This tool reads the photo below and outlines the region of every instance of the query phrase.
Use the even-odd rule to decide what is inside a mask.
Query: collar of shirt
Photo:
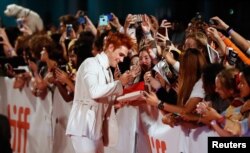
[[[108,56],[104,53],[106,52],[101,52],[101,53],[96,55],[97,58],[101,65],[106,69],[110,68]]]

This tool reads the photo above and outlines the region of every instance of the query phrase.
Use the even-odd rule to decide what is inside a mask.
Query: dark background
[[[15,19],[10,17],[6,17],[3,12],[8,4],[15,3],[31,9],[38,13],[44,21],[45,25],[52,24],[58,26],[58,19],[61,15],[68,14],[75,14],[77,10],[81,9],[87,11],[88,15],[92,21],[96,24],[98,20],[98,17],[100,14],[112,12],[114,13],[123,21],[128,13],[136,14],[137,13],[145,13],[155,15],[159,19],[165,18],[171,21],[177,20],[187,24],[190,19],[195,16],[196,12],[201,12],[207,22],[210,17],[217,15],[237,31],[248,39],[250,39],[250,13],[249,9],[250,5],[250,1],[246,0],[0,0],[0,14],[2,21],[5,26],[11,26],[15,25]]]

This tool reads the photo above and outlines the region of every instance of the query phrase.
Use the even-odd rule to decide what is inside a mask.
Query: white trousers
[[[104,152],[104,148],[102,139],[98,140],[92,140],[86,137],[78,136],[73,136],[72,134],[71,139],[75,153],[102,153]]]

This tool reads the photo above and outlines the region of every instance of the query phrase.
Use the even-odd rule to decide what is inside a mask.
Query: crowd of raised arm
[[[102,52],[106,37],[109,33],[114,32],[124,33],[132,37],[136,45],[127,58],[128,63],[113,70],[115,79],[119,79],[120,75],[129,71],[135,78],[124,88],[128,88],[142,81],[149,90],[144,92],[144,96],[142,101],[138,103],[134,101],[130,102],[125,102],[117,105],[119,108],[125,105],[138,105],[143,108],[150,116],[152,110],[158,107],[157,111],[163,114],[162,122],[172,127],[177,126],[181,126],[188,129],[194,129],[201,126],[206,126],[214,130],[221,136],[246,136],[249,132],[250,118],[249,114],[250,106],[250,45],[249,41],[236,32],[238,27],[234,29],[217,16],[210,18],[210,22],[206,23],[200,15],[195,16],[186,27],[183,31],[184,35],[181,38],[181,42],[172,41],[175,30],[174,24],[167,20],[159,21],[155,16],[144,14],[128,14],[123,25],[117,16],[112,13],[100,16],[97,27],[94,25],[90,18],[81,11],[78,11],[76,15],[64,15],[59,18],[60,24],[58,28],[52,26],[48,29],[42,31],[32,32],[29,27],[24,25],[13,29],[6,27],[0,29],[1,58],[0,66],[2,75],[15,79],[14,88],[21,90],[25,86],[29,86],[34,96],[44,99],[48,92],[53,92],[54,88],[58,88],[63,98],[67,102],[73,101],[75,84],[75,79],[78,68],[83,61],[87,58],[98,54]],[[12,34],[16,30],[14,38],[7,33],[7,29],[12,30]],[[18,66],[14,61],[18,60]]]

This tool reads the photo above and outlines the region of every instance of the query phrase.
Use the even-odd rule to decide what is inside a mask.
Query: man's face
[[[125,57],[127,56],[129,51],[127,47],[123,46],[121,46],[115,49],[114,48],[113,44],[110,44],[108,47],[108,51],[107,49],[106,53],[109,59],[109,62],[110,66],[115,68],[116,66],[117,68],[118,63],[123,62],[124,58]]]

